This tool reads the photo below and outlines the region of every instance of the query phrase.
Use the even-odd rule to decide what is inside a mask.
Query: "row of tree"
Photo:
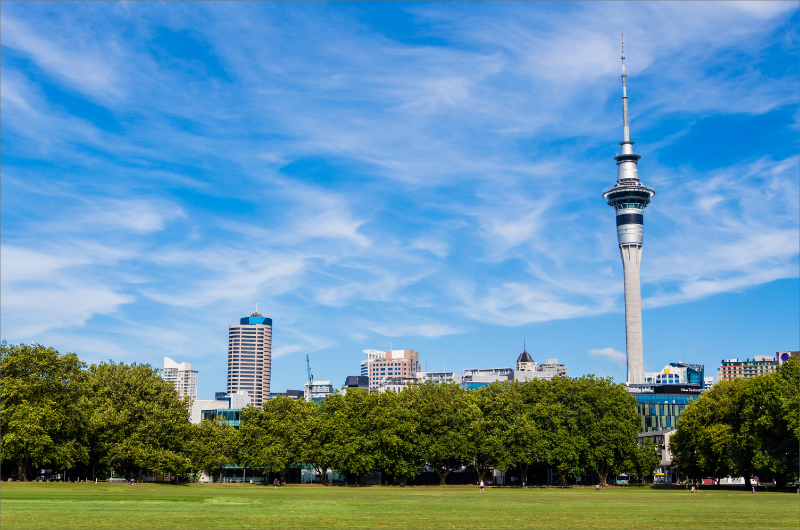
[[[800,364],[797,358],[792,358],[772,374],[746,379],[738,378],[719,382],[685,409],[677,424],[677,432],[671,437],[671,447],[677,469],[681,474],[697,479],[704,477],[744,477],[747,487],[755,475],[762,480],[774,479],[780,484],[797,479],[800,466]]]
[[[638,447],[637,436],[640,419],[635,410],[635,404],[622,385],[590,376],[577,379],[558,378],[548,381],[495,384],[479,390],[465,390],[456,384],[426,384],[407,387],[402,392],[370,393],[358,389],[328,397],[320,404],[281,398],[269,401],[262,410],[251,408],[243,412],[238,461],[261,471],[285,474],[291,464],[301,462],[312,463],[323,477],[329,468],[364,479],[371,470],[379,470],[403,483],[428,468],[436,472],[442,485],[453,470],[471,468],[482,478],[492,468],[505,471],[518,468],[525,478],[529,464],[548,463],[556,468],[563,484],[569,474],[596,473],[604,485],[608,474],[625,471],[637,475],[649,475],[657,465],[658,456],[653,446]]]
[[[623,472],[647,476],[656,466],[658,456],[652,446],[638,447],[637,434],[640,420],[626,389],[607,378],[588,377],[492,385],[479,391],[468,391],[454,384],[412,386],[399,393],[356,390],[330,396],[320,404],[282,397],[268,402],[260,409],[249,407],[242,412],[240,431],[218,421],[193,425],[189,423],[188,400],[180,399],[172,384],[161,379],[158,370],[146,365],[107,362],[87,367],[74,353],[63,354],[41,345],[3,345],[0,369],[2,376],[2,460],[16,463],[20,479],[25,480],[31,469],[45,468],[70,469],[80,465],[115,469],[118,474],[141,478],[144,473],[179,474],[202,471],[212,476],[228,463],[242,465],[284,477],[289,467],[302,463],[318,468],[322,477],[330,469],[364,478],[369,471],[379,470],[403,482],[418,475],[426,468],[437,472],[443,485],[451,471],[471,467],[482,477],[491,467],[504,471],[519,468],[523,477],[531,463],[548,463],[557,468],[563,484],[568,475],[596,472],[602,484],[610,473]]]

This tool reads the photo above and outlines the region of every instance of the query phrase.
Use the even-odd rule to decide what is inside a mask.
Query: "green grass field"
[[[796,493],[728,491],[707,491],[691,494],[682,489],[638,488],[610,488],[597,492],[589,488],[488,489],[482,496],[476,487],[366,487],[285,486],[277,490],[269,486],[212,484],[127,486],[120,484],[3,483],[0,487],[0,512],[3,530],[22,528],[181,528],[582,528],[799,528],[800,506]]]

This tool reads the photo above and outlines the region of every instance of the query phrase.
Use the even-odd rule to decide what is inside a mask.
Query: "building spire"
[[[623,112],[624,142],[630,142],[629,128],[628,107],[628,101],[626,89],[627,85],[626,83],[627,75],[625,64],[624,39],[624,33],[621,33],[621,49],[622,71],[621,75],[622,79],[623,94],[622,98],[623,106]]]

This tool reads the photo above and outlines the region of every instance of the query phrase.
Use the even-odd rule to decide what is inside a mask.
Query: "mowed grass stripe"
[[[100,484],[6,483],[1,486],[0,504],[3,529],[74,528],[98,529],[175,528],[442,528],[698,528],[799,528],[800,507],[797,494],[735,491],[707,491],[691,494],[682,489],[642,488],[609,488],[596,493],[593,489],[574,488],[489,489],[480,495],[477,488],[399,487],[352,488],[312,486],[287,486],[275,490],[272,486],[201,484],[180,486],[145,484],[132,487],[120,484]]]

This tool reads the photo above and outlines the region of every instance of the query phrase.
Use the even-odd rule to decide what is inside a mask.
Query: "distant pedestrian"
[[[596,485],[596,491],[599,491],[599,485],[600,484]]]
[[[695,493],[695,486],[693,485],[692,484],[691,493]]]
[[[483,480],[481,480],[480,483],[480,493],[484,493],[484,488],[485,484]]]
[[[752,493],[755,493],[755,488],[753,485],[752,489]]]
[[[279,478],[275,478],[274,482],[274,486],[276,490],[277,490],[280,483],[278,479]]]

